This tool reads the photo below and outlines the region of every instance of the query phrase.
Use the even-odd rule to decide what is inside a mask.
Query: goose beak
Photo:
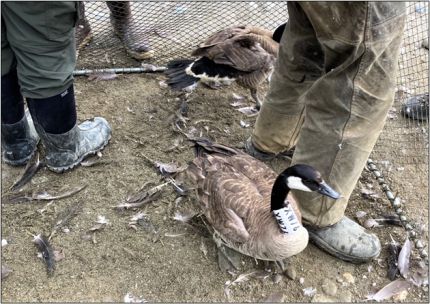
[[[323,195],[325,195],[335,199],[337,199],[340,197],[339,193],[334,190],[324,182],[320,184],[320,188],[317,192]]]

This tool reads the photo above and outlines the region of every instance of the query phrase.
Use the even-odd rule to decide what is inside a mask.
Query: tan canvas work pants
[[[289,20],[280,44],[280,49],[274,73],[262,107],[258,117],[252,139],[257,149],[268,152],[277,153],[296,147],[292,162],[311,165],[318,169],[327,183],[343,196],[336,200],[318,194],[293,191],[301,210],[304,224],[320,227],[332,226],[343,217],[348,200],[365,165],[367,159],[382,129],[393,100],[399,50],[405,25],[405,2],[288,2]]]

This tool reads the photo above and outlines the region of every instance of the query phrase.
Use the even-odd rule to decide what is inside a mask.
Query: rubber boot
[[[37,145],[39,141],[39,137],[34,127],[32,119],[29,112],[27,110],[22,119],[18,122],[14,124],[1,124],[1,136],[2,134],[1,142],[3,151],[3,161],[7,164],[14,166],[20,166],[25,164],[30,160],[37,148]]]
[[[14,166],[18,166],[26,164],[31,158],[36,150],[39,139],[34,127],[31,116],[29,115],[28,111],[24,112],[24,103],[18,83],[17,71],[15,70],[2,77],[1,82],[2,89],[1,94],[1,143],[3,151],[3,161],[7,164]]]
[[[76,124],[76,112],[73,85],[69,89],[62,93],[53,97],[45,99],[27,99],[30,111],[34,119],[35,128],[45,146],[46,164],[49,169],[55,172],[60,173],[67,171],[80,163],[88,156],[97,152],[105,147],[111,137],[111,130],[109,124],[104,118],[98,117],[86,121],[79,125]]]
[[[85,15],[85,2],[81,1],[80,3],[79,1],[79,20],[76,26],[75,31],[76,53],[76,58],[78,58],[80,49],[82,49],[85,45],[89,43],[93,36],[93,32],[89,22]]]
[[[142,27],[137,24],[134,19],[131,12],[131,6],[129,1],[106,1],[107,4],[111,12],[110,18],[114,33],[122,40],[127,52],[133,57],[137,59],[146,59],[154,56],[154,52],[151,47],[145,36],[146,34]]]

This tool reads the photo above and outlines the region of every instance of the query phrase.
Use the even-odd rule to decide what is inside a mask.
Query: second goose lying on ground
[[[308,243],[308,232],[301,224],[301,215],[297,205],[289,192],[291,188],[309,192],[314,191],[333,198],[337,199],[340,195],[326,184],[317,170],[307,165],[296,165],[288,168],[278,176],[275,172],[262,162],[243,152],[221,144],[214,143],[206,138],[196,138],[191,140],[194,144],[195,158],[188,168],[189,175],[195,183],[197,195],[201,203],[202,210],[207,220],[214,229],[217,245],[221,244],[247,255],[258,259],[272,261],[281,261],[304,250]]]
[[[253,26],[236,26],[219,31],[213,34],[204,41],[191,55],[201,58],[194,60],[186,60],[182,59],[170,61],[167,67],[166,75],[169,79],[167,82],[171,89],[176,90],[180,90],[195,84],[201,80],[205,82],[228,82],[236,80],[239,85],[250,89],[252,98],[257,102],[258,108],[262,105],[257,95],[257,87],[272,74],[279,47],[279,42],[286,24],[283,24],[274,31],[265,30],[265,29]]]

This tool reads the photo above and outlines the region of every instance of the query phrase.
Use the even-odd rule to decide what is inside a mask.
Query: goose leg
[[[257,105],[256,108],[259,109],[260,109],[262,105],[262,101],[258,98],[257,91],[257,89],[250,89],[251,91],[251,97],[253,98]]]
[[[239,254],[235,251],[230,249],[230,248],[223,246],[225,245],[220,245],[218,248],[218,261],[220,270],[224,272],[228,270],[239,270],[239,268],[236,264],[234,260],[238,260],[235,257],[235,255]]]
[[[213,238],[217,246],[218,250],[218,262],[220,270],[224,272],[224,271],[231,270],[237,270],[241,267],[238,266],[239,262],[240,264],[241,254],[236,251],[225,246],[224,247],[224,243],[218,234],[216,232],[213,234]]]
[[[285,270],[284,262],[281,260],[277,261],[275,261],[276,265],[283,271]]]

